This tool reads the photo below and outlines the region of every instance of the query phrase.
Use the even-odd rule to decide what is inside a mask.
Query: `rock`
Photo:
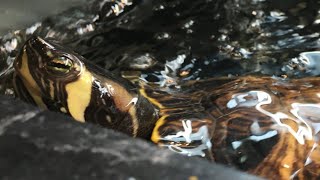
[[[0,179],[22,179],[26,180],[31,179],[69,179],[125,179],[129,180],[142,179],[236,179],[257,179],[259,178],[220,165],[208,162],[199,158],[189,158],[176,154],[165,149],[161,149],[147,141],[140,139],[134,139],[123,134],[109,129],[102,128],[96,125],[79,123],[64,115],[44,110],[42,110],[7,96],[0,96]]]

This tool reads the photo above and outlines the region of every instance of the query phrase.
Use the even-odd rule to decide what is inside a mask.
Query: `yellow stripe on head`
[[[54,99],[54,86],[52,81],[49,81],[50,87],[49,85],[50,89],[50,93],[51,99]]]
[[[88,72],[83,66],[82,69],[78,79],[76,81],[66,84],[66,91],[68,96],[67,101],[69,111],[72,116],[72,117],[81,122],[85,122],[85,116],[84,118],[85,111],[88,106],[90,102],[91,98],[92,83],[94,79],[90,72]]]
[[[133,131],[132,135],[134,136],[132,137],[136,137],[138,133],[139,126],[139,122],[137,118],[135,106],[133,106],[129,109],[129,113],[131,117],[132,121],[132,126],[133,130],[131,131]]]
[[[31,75],[28,63],[28,57],[26,53],[26,49],[24,47],[22,54],[20,62],[21,62],[21,66],[19,69],[15,69],[23,76],[20,76],[25,86],[29,93],[32,97],[36,103],[36,104],[42,108],[47,108],[47,107],[43,101],[42,102],[41,92],[40,88],[37,83]]]

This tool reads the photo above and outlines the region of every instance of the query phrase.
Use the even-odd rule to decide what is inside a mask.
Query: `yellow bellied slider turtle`
[[[92,64],[79,55],[64,47],[52,42],[48,42],[38,37],[32,37],[24,45],[14,64],[15,72],[14,81],[16,94],[24,100],[44,108],[65,113],[82,122],[87,121],[95,123],[121,131],[131,135],[150,139],[159,145],[166,146],[173,151],[191,156],[202,156],[214,161],[232,165],[254,174],[273,179],[306,178],[315,178],[320,176],[320,151],[318,146],[320,126],[320,78],[314,77],[292,80],[285,80],[268,77],[217,78],[200,81],[187,82],[178,89],[166,89],[152,86],[142,82],[136,86]]]

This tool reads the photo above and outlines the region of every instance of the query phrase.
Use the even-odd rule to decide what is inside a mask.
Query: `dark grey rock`
[[[134,139],[123,134],[112,130],[103,128],[90,124],[81,124],[64,115],[38,109],[13,98],[4,96],[0,96],[0,179],[51,179],[55,180],[60,179],[126,179],[130,180],[141,179],[187,179],[195,175],[200,179],[257,179],[256,177],[197,158],[189,158],[173,153],[168,150],[162,149],[144,140],[138,139]]]

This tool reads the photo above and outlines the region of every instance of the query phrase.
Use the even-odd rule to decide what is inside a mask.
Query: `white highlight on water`
[[[312,124],[316,133],[320,131],[320,119],[316,124],[311,122],[307,118],[300,115],[304,111],[306,111],[306,109],[303,110],[302,107],[315,108],[315,111],[320,112],[320,104],[308,104],[292,103],[290,112],[294,117],[288,115],[282,112],[277,112],[273,113],[263,109],[262,105],[267,105],[272,103],[272,99],[270,95],[263,91],[248,91],[250,92],[235,94],[233,95],[226,105],[230,109],[238,107],[254,107],[260,112],[272,118],[272,119],[276,124],[275,129],[278,129],[279,127],[284,128],[295,137],[300,144],[304,144],[306,140],[311,140],[313,137],[313,131],[310,124]],[[295,122],[299,125],[297,130],[295,130],[290,126],[282,122],[282,119],[289,119]],[[275,131],[270,131],[263,136],[270,135],[274,135]],[[232,144],[235,148],[240,147],[239,142],[234,142],[236,143]],[[258,137],[251,136],[250,139],[257,141],[259,140]],[[267,137],[258,136],[261,138],[265,138]],[[273,134],[267,134],[271,132]]]
[[[205,155],[206,154],[202,151],[208,149],[210,150],[212,146],[209,135],[208,128],[207,126],[201,126],[197,132],[192,133],[192,122],[189,120],[183,120],[182,123],[184,130],[178,132],[174,135],[169,135],[162,138],[161,139],[161,140],[166,141],[178,143],[179,142],[185,142],[190,143],[194,141],[200,141],[203,143],[198,146],[193,148],[188,147],[188,148],[179,147],[179,146],[175,144],[163,145],[166,146],[171,150],[180,154],[182,154],[190,156],[200,156],[204,157]]]

